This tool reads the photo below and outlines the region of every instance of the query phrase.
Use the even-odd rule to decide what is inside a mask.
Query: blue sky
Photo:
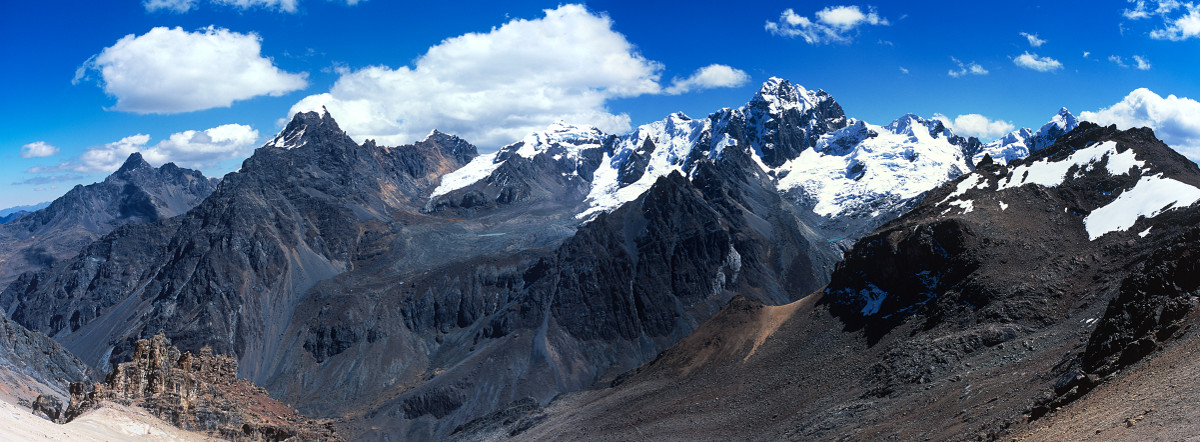
[[[154,164],[169,161],[216,176],[235,170],[254,148],[270,140],[292,112],[325,105],[352,136],[393,145],[415,141],[434,128],[462,135],[486,151],[520,138],[520,134],[561,119],[618,132],[682,111],[694,117],[745,103],[768,76],[779,76],[811,89],[826,89],[852,117],[882,125],[907,112],[927,117],[944,116],[960,134],[994,137],[1015,128],[1040,126],[1062,106],[1095,121],[1130,126],[1152,125],[1167,142],[1194,159],[1200,158],[1200,2],[751,2],[654,2],[595,1],[580,5],[540,2],[406,2],[375,0],[166,0],[86,2],[43,0],[0,2],[0,40],[6,67],[0,71],[4,106],[0,107],[0,208],[51,200],[76,185],[99,181],[133,151],[141,151]]]

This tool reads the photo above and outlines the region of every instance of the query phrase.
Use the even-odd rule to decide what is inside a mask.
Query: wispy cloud
[[[295,13],[299,11],[299,0],[208,0],[212,4],[244,10],[256,9],[273,10],[288,13]],[[199,0],[142,0],[143,7],[149,12],[165,12],[182,14],[198,8]],[[352,6],[367,0],[342,0],[339,2]]]
[[[1146,9],[1145,1],[1142,0],[1130,1],[1135,4],[1135,9],[1123,9],[1122,15],[1126,18],[1132,20],[1138,20],[1148,18],[1150,17],[1150,13]]]
[[[1057,60],[1050,57],[1040,57],[1036,53],[1025,52],[1013,59],[1015,65],[1028,69],[1035,70],[1041,72],[1049,72],[1057,70],[1063,67],[1062,63]]]
[[[37,176],[22,181],[11,183],[15,185],[42,185],[56,182],[84,180],[87,176],[76,174],[65,174],[63,175],[55,175]]]
[[[1200,38],[1200,4],[1191,1],[1169,0],[1152,1],[1138,0],[1129,0],[1135,6],[1131,9],[1123,9],[1122,14],[1127,20],[1142,20],[1157,16],[1161,21],[1161,26],[1150,31],[1149,36],[1154,39],[1176,41],[1182,41],[1194,38]],[[1153,10],[1149,7],[1153,5]]]
[[[1128,68],[1132,67],[1141,70],[1147,70],[1151,69],[1151,65],[1147,59],[1139,55],[1134,55],[1130,57],[1131,62],[1127,63],[1123,57],[1116,55],[1112,55],[1107,59],[1121,67]]]
[[[950,69],[947,74],[952,77],[957,78],[968,75],[985,75],[990,72],[976,62],[964,63],[956,58],[951,56],[951,60],[956,64],[957,69]]]
[[[1046,40],[1039,38],[1037,34],[1033,34],[1022,32],[1019,35],[1026,38],[1030,46],[1035,47],[1039,47],[1046,43]]]
[[[909,69],[906,68],[902,66],[900,66],[899,69],[900,72],[905,75],[909,75],[910,73]]]
[[[857,5],[848,6],[831,6],[815,12],[814,18],[800,15],[790,8],[783,11],[778,21],[767,21],[764,28],[772,34],[792,38],[799,37],[811,44],[848,43],[852,41],[856,30],[862,26],[886,26],[890,24],[887,19],[879,15],[873,7],[868,7],[865,11]]]

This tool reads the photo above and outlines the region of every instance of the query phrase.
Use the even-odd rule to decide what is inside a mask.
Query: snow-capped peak
[[[770,113],[777,115],[788,109],[797,109],[803,111],[814,106],[818,100],[816,93],[807,90],[801,86],[792,84],[788,81],[777,77],[770,77],[762,86],[748,104],[753,107],[757,103],[765,103]]]
[[[422,140],[423,141],[427,141],[433,138],[434,138],[440,134],[444,134],[435,128],[430,131]]]
[[[512,154],[524,157],[531,158],[553,147],[559,147],[564,150],[563,154],[570,158],[577,158],[581,149],[601,146],[605,137],[604,133],[595,126],[587,125],[572,125],[561,120],[549,125],[545,130],[531,133],[518,142],[501,148],[498,153],[509,153],[500,155],[497,159],[502,161]]]
[[[1035,132],[1027,128],[1019,129],[1008,134],[983,146],[972,158],[972,164],[976,164],[989,154],[996,163],[1005,164],[1015,159],[1023,158],[1054,143],[1057,138],[1078,126],[1078,119],[1071,114],[1067,108],[1062,107],[1048,122]]]
[[[517,142],[503,147],[494,153],[479,155],[464,167],[441,177],[441,182],[432,194],[431,198],[439,196],[475,183],[487,177],[505,162],[515,156],[531,159],[542,153],[550,154],[555,161],[569,161],[577,165],[580,160],[582,152],[587,149],[601,148],[607,135],[595,126],[570,124],[560,120],[549,125],[546,129],[530,133]]]
[[[1078,126],[1078,120],[1066,107],[1062,107],[1056,115],[1047,123],[1038,130],[1037,136],[1042,136],[1057,131],[1063,133],[1071,130]]]
[[[908,113],[895,120],[884,128],[897,135],[905,135],[910,137],[914,140],[921,140],[934,139],[940,136],[948,139],[954,135],[949,129],[945,128],[941,121],[934,119],[926,119],[911,113]]]
[[[763,84],[751,101],[778,102],[799,102],[804,95],[807,95],[807,91],[801,86],[794,86],[787,80],[777,77],[771,77]]]
[[[813,206],[813,212],[823,216],[869,216],[892,208],[968,171],[961,147],[951,142],[952,135],[937,120],[927,120],[913,114],[906,114],[886,126],[876,126],[857,120],[843,128],[822,136],[814,149],[804,151],[797,157],[774,169],[774,175],[780,177],[776,183],[781,191],[799,190]]]
[[[315,109],[307,112],[299,112],[294,115],[291,122],[278,134],[270,141],[266,143],[264,147],[275,147],[287,149],[292,149],[300,147],[308,143],[305,134],[327,128],[339,133],[343,133],[325,107],[321,106],[319,110]]]
[[[603,211],[608,211],[636,198],[649,188],[660,177],[668,175],[672,171],[684,171],[687,159],[693,149],[702,149],[701,138],[711,128],[711,121],[707,119],[700,120],[692,119],[681,112],[676,112],[662,120],[641,126],[633,133],[622,137],[618,140],[610,153],[606,153],[594,174],[591,189],[587,198],[590,208],[577,216],[582,219]],[[628,170],[627,164],[645,164],[637,169],[641,176],[624,175],[622,170]]]

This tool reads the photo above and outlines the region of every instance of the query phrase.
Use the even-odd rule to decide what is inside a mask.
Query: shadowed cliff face
[[[24,272],[41,270],[60,260],[70,258],[99,237],[124,224],[150,222],[179,215],[193,207],[211,193],[216,186],[218,180],[205,178],[199,171],[180,168],[171,163],[155,168],[146,163],[139,153],[133,153],[118,170],[101,182],[85,186],[77,186],[45,208],[33,212],[11,222],[0,224],[0,287],[6,286]],[[6,302],[2,307],[7,310],[13,306]]]

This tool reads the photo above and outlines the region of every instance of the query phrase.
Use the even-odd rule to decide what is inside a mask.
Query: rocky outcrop
[[[77,186],[44,208],[24,215],[10,222],[0,223],[0,288],[6,286],[22,273],[47,268],[55,262],[72,257],[94,240],[120,226],[132,223],[145,223],[176,216],[189,210],[210,194],[216,187],[218,180],[206,178],[198,171],[178,167],[171,162],[156,168],[147,163],[140,153],[132,153],[119,169],[101,182],[85,186]],[[5,302],[1,307],[7,311],[12,305]]]
[[[232,355],[216,355],[207,347],[194,354],[189,352],[182,353],[163,336],[159,334],[148,340],[140,340],[136,343],[132,361],[117,365],[104,382],[95,383],[90,389],[83,383],[73,383],[70,387],[71,397],[69,405],[63,411],[61,421],[68,422],[106,401],[141,407],[151,414],[180,428],[232,440],[339,440],[331,424],[313,420],[299,414],[290,407],[269,397],[265,390],[237,377],[237,361]]]

